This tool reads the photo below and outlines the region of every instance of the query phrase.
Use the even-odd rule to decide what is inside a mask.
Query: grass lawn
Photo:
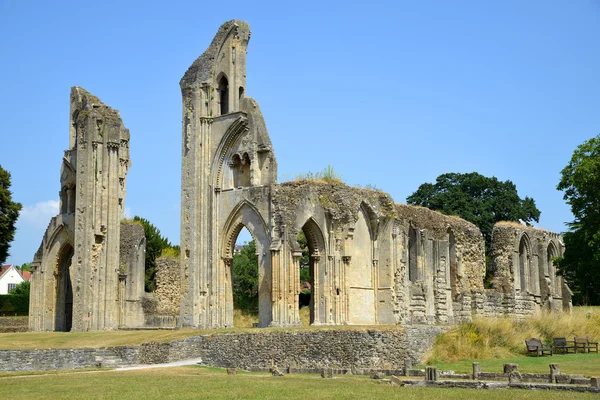
[[[519,364],[519,371],[527,373],[549,373],[549,363],[558,363],[562,373],[571,374],[581,374],[587,377],[600,377],[600,355],[593,353],[581,353],[579,354],[564,354],[542,357],[532,357],[524,356],[501,359],[466,360],[449,363],[438,362],[430,364],[442,370],[452,370],[458,373],[472,373],[472,361],[480,362],[480,367],[482,372],[502,372],[504,363],[515,363]]]
[[[273,331],[358,330],[376,329],[381,330],[397,330],[402,328],[394,325],[384,326],[368,326],[338,325],[337,326],[299,327],[247,328],[216,329],[208,330],[192,330],[188,329],[174,330],[105,331],[89,332],[32,332],[10,333],[0,333],[0,350],[63,348],[76,348],[139,345],[143,343],[152,341],[165,342],[184,338],[189,336],[223,334],[230,333],[255,333]]]
[[[323,379],[316,375],[287,375],[283,377],[273,377],[267,374],[241,373],[235,376],[227,376],[224,370],[194,366],[163,369],[153,369],[122,372],[106,371],[81,373],[0,377],[0,393],[10,393],[10,400],[53,399],[161,399],[302,399],[379,399],[402,398],[402,400],[419,399],[449,399],[490,400],[511,398],[512,399],[585,399],[598,398],[593,394],[579,394],[567,392],[557,392],[514,390],[439,389],[435,388],[410,388],[396,387],[361,376],[337,376],[333,379]]]

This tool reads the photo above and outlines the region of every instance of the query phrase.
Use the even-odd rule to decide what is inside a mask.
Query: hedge
[[[0,295],[0,316],[24,315],[28,315],[29,311],[29,296],[25,295],[9,295]]]

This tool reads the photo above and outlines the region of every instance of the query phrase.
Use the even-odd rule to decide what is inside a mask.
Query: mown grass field
[[[313,400],[326,399],[399,399],[405,400],[418,399],[468,399],[472,400],[521,399],[596,399],[598,395],[583,393],[533,391],[508,389],[501,390],[448,389],[426,388],[407,388],[394,386],[376,381],[364,376],[337,376],[333,379],[324,379],[316,375],[287,375],[283,377],[273,377],[267,374],[243,373],[233,376],[228,376],[224,370],[190,366],[164,369],[155,369],[119,372],[115,371],[107,371],[29,376],[8,376],[0,377],[0,392],[10,394],[8,398],[16,400],[47,399],[141,399],[145,400],[192,399],[309,399]]]

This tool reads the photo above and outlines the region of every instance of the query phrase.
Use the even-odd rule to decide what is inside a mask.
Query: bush
[[[10,294],[8,295],[0,295],[0,315],[28,315],[29,311],[29,295],[14,295]]]

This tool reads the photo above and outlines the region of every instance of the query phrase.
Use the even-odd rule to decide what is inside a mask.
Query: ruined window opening
[[[240,85],[239,90],[239,100],[241,100],[243,98],[244,94],[244,87],[241,87]]]
[[[560,293],[559,278],[556,274],[556,266],[554,265],[553,258],[557,256],[557,252],[555,248],[551,242],[547,249],[547,260],[548,266],[547,270],[550,277],[551,286],[553,290],[555,295]]]
[[[307,319],[302,317],[307,311],[310,315],[311,303],[312,286],[314,282],[311,267],[310,251],[306,236],[303,230],[300,230],[297,236],[297,240],[301,253],[299,264],[299,280],[300,290],[298,306],[301,317],[300,319],[304,323]]]
[[[418,279],[418,260],[419,251],[417,243],[417,230],[411,226],[409,229],[408,244],[408,266],[409,282],[415,283]]]
[[[223,115],[229,113],[229,97],[228,93],[229,89],[228,84],[228,80],[224,74],[219,81],[218,88],[220,99],[220,114]]]
[[[528,272],[530,268],[529,264],[530,258],[528,249],[525,237],[522,237],[519,246],[519,268],[520,286],[520,290],[523,292],[527,291],[528,287],[527,282]]]
[[[245,152],[241,158],[238,154],[234,154],[230,163],[230,167],[232,172],[233,183],[233,187],[236,188],[248,187],[251,185],[250,172],[251,162],[249,156]]]

